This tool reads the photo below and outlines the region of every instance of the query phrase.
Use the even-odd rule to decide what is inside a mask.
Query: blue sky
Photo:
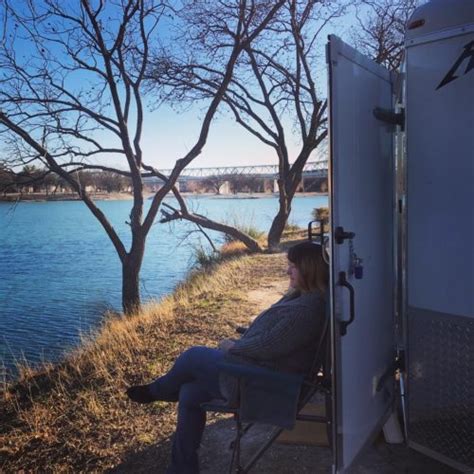
[[[175,161],[185,155],[194,144],[198,136],[204,109],[207,104],[203,102],[185,111],[179,112],[165,105],[154,111],[146,113],[142,138],[142,147],[145,162],[161,169],[168,169],[174,166]],[[257,139],[238,125],[230,114],[220,112],[212,123],[208,141],[201,154],[191,163],[190,167],[207,167],[264,164],[273,164],[277,162],[274,150]],[[337,19],[320,34],[320,40],[316,47],[321,58],[318,68],[320,72],[317,76],[318,86],[325,96],[326,86],[326,66],[324,60],[325,39],[329,33],[334,33],[350,42],[350,31],[355,23],[355,13],[353,9],[345,17]],[[100,162],[121,168],[126,168],[125,159],[121,157],[113,158],[109,157],[107,162]],[[296,139],[289,138],[287,142],[291,157],[296,157],[298,146]],[[27,59],[31,53],[27,50],[19,52]],[[287,129],[291,129],[291,124],[287,123]],[[317,153],[311,159],[317,159]],[[85,82],[81,81],[81,89]]]
[[[193,109],[179,115],[168,107],[164,106],[148,116],[145,124],[142,145],[145,156],[145,161],[161,169],[172,167],[176,159],[182,157],[194,144],[198,136],[200,124],[199,110]],[[263,144],[237,124],[228,114],[220,114],[212,124],[208,140],[201,154],[192,163],[189,167],[204,167],[267,164],[276,164],[276,156],[273,149]],[[289,146],[296,154],[296,142]]]
[[[195,143],[199,130],[201,112],[204,102],[186,112],[178,113],[166,105],[152,113],[148,114],[144,129],[142,146],[146,162],[161,169],[167,169],[172,167],[176,159],[182,157]],[[194,167],[205,167],[268,164],[276,164],[277,160],[274,150],[261,142],[237,124],[229,114],[224,112],[219,114],[212,124],[208,141],[202,152],[189,166]],[[350,30],[356,20],[352,11],[343,18],[339,19],[321,35],[321,39],[326,38],[328,34],[336,34],[350,42]],[[321,59],[320,72],[318,78],[320,90],[326,91],[327,76],[324,61],[325,40],[319,43]],[[295,137],[288,145],[291,155],[295,156],[298,150],[298,143]],[[311,160],[319,158],[316,151]]]

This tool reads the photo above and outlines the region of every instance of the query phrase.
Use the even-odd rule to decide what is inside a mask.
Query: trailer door
[[[330,107],[331,249],[332,262],[331,275],[331,304],[333,348],[333,407],[334,425],[333,434],[334,468],[336,472],[344,472],[366,445],[373,441],[391,410],[394,394],[393,377],[388,376],[394,357],[394,339],[393,318],[394,296],[393,221],[393,192],[394,174],[391,127],[376,119],[373,112],[375,108],[392,109],[392,84],[390,72],[363,56],[334,36],[330,36],[327,57],[329,69]]]

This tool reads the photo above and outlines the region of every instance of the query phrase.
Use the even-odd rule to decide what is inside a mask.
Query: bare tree
[[[340,2],[319,0],[285,0],[284,6],[278,13],[278,18],[259,37],[257,41],[247,45],[236,66],[234,76],[223,98],[228,110],[237,122],[249,133],[273,149],[278,162],[279,208],[270,228],[268,236],[268,246],[272,248],[278,245],[290,212],[293,198],[301,178],[303,167],[311,155],[325,139],[327,135],[326,101],[318,91],[316,79],[322,62],[318,60],[318,45],[324,26],[343,11]],[[201,61],[191,55],[185,60],[166,56],[155,60],[151,75],[158,84],[168,86],[168,100],[186,100],[195,101],[205,99],[214,94],[224,74],[224,69],[219,61]],[[213,30],[214,18],[200,18],[206,26],[205,34],[212,35],[219,47],[225,46],[231,39],[231,35],[225,33],[216,37]],[[299,142],[299,148],[295,156],[290,155],[288,144],[296,136]],[[233,5],[228,1],[221,1],[224,8],[231,10]],[[194,22],[195,14],[188,21]]]
[[[228,180],[231,190],[235,194],[241,192],[257,192],[263,188],[263,180],[255,176],[244,174],[228,174]]]
[[[220,195],[222,186],[227,180],[226,176],[222,175],[212,175],[202,180],[202,184],[205,188],[210,189],[216,193],[214,194]]]
[[[353,36],[357,48],[376,61],[391,70],[396,70],[400,67],[403,57],[403,49],[406,25],[409,18],[419,3],[419,0],[362,0],[361,6],[357,14],[360,29],[356,29]]]
[[[9,192],[15,192],[17,189],[15,177],[15,174],[11,172],[11,170],[4,163],[0,161],[0,192],[5,195]]]
[[[59,0],[15,1],[4,0],[1,12],[0,75],[0,131],[5,155],[11,167],[36,163],[63,178],[80,197],[104,229],[116,250],[122,265],[122,303],[125,312],[131,312],[140,305],[139,277],[147,236],[163,199],[173,188],[181,172],[201,151],[207,140],[211,122],[230,82],[238,57],[269,23],[284,1],[258,3],[258,15],[254,0],[234,0],[236,15],[215,26],[216,31],[223,29],[229,33],[229,42],[218,51],[224,67],[219,82],[205,108],[198,138],[187,154],[177,160],[169,177],[163,176],[145,161],[141,146],[143,123],[145,119],[143,86],[152,45],[169,39],[169,24],[160,35],[162,20],[171,21],[172,6],[160,0],[124,0],[63,2]],[[131,246],[127,248],[105,215],[96,205],[77,178],[77,171],[87,169],[109,171],[132,180],[133,206],[130,214]],[[154,196],[148,212],[144,214],[143,180],[144,176],[158,176],[165,183]],[[209,14],[220,8],[218,4],[195,0],[182,0],[183,9],[199,4],[207,8]],[[124,168],[109,166],[111,156],[123,158]]]

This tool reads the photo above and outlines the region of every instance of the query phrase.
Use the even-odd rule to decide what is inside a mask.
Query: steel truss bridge
[[[197,180],[215,176],[222,177],[236,175],[240,175],[271,179],[278,179],[278,165],[252,165],[250,166],[209,167],[197,168],[185,168],[177,181]],[[323,178],[327,177],[327,160],[323,161],[314,161],[306,163],[303,169],[302,178]],[[164,176],[169,176],[173,170],[168,169],[166,170],[159,170]],[[155,177],[153,178],[147,178],[146,181],[151,182],[156,182],[161,181]]]

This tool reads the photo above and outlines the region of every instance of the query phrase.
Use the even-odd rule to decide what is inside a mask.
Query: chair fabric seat
[[[203,409],[223,413],[238,413],[241,421],[245,423],[252,423],[257,422],[289,429],[293,429],[296,419],[299,398],[304,377],[302,374],[293,374],[280,372],[262,367],[236,364],[226,362],[222,362],[217,365],[222,373],[236,377],[239,381],[239,400],[236,407],[224,400],[214,400],[202,405]]]

